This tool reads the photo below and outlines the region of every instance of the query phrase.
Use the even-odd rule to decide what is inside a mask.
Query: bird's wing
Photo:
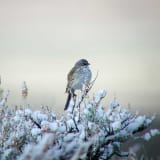
[[[72,84],[73,81],[76,77],[76,70],[75,72],[76,68],[74,66],[70,71],[67,76],[68,84],[67,82],[66,92],[68,92],[68,90]]]
[[[73,79],[74,81],[75,75],[76,71],[75,73],[75,67],[73,67],[68,74],[67,77],[68,82],[72,81]]]

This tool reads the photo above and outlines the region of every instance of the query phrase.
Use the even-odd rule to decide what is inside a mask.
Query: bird
[[[89,85],[90,82],[92,77],[92,73],[89,67],[90,63],[85,59],[81,59],[79,60],[78,60],[70,71],[67,76],[67,81],[68,81],[66,89],[66,93],[68,93],[68,97],[65,105],[64,110],[67,110],[71,99],[72,97],[76,96],[75,92],[76,90],[80,90],[82,91],[84,84],[85,86]]]

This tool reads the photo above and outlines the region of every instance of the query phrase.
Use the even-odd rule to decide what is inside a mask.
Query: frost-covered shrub
[[[8,93],[4,95],[0,102],[0,160],[16,160],[14,159],[22,160],[68,160],[89,159],[95,160],[108,159],[114,155],[123,156],[128,156],[128,152],[121,152],[121,144],[134,137],[135,134],[144,130],[151,124],[155,117],[148,118],[146,115],[133,114],[127,109],[120,106],[114,99],[106,110],[103,108],[101,101],[107,94],[105,90],[100,90],[90,99],[86,96],[88,91],[83,93],[81,97],[76,102],[72,101],[67,112],[66,112],[59,118],[57,118],[56,114],[50,110],[34,111],[28,108],[10,109],[5,107]],[[151,137],[160,133],[158,129],[153,129],[141,136],[136,136],[136,138],[142,138],[148,141]]]

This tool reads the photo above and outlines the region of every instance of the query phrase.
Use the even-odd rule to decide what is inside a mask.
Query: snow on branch
[[[33,111],[29,108],[11,109],[4,107],[7,101],[8,93],[4,95],[0,102],[0,106],[1,110],[0,115],[0,159],[3,160],[32,160],[46,160],[50,159],[57,160],[76,160],[80,159],[91,160],[89,159],[96,160],[109,159],[114,155],[122,157],[128,156],[130,152],[121,150],[121,145],[130,139],[135,137],[135,134],[143,131],[150,126],[156,116],[148,117],[145,115],[133,114],[127,109],[122,107],[115,99],[111,102],[110,106],[105,110],[101,102],[108,93],[104,90],[98,90],[90,99],[88,93],[94,84],[94,80],[90,85],[91,86],[86,87],[81,96],[73,105],[72,102],[70,107],[74,107],[74,109],[69,110],[58,119],[56,115],[52,110]],[[141,138],[147,141],[151,139],[152,136],[159,135],[160,133],[158,129],[152,129],[143,135],[139,136],[136,135],[136,138]]]

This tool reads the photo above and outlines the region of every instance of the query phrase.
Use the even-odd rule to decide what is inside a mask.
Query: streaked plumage
[[[75,94],[75,90],[82,90],[83,85],[88,85],[89,81],[90,82],[92,75],[91,71],[89,67],[90,64],[89,64],[87,60],[83,59],[81,59],[77,62],[76,62],[74,66],[68,74],[67,78],[68,82],[67,84],[66,91],[68,94],[68,98],[64,109],[65,111],[68,107],[71,97]]]

